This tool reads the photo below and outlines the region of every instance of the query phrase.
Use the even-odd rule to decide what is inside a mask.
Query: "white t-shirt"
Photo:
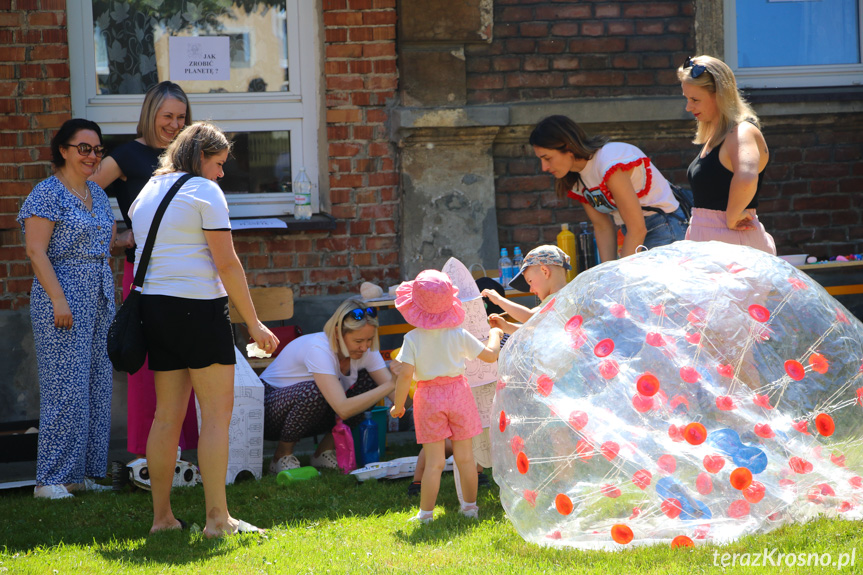
[[[358,371],[364,369],[371,373],[386,368],[381,352],[368,350],[359,360],[350,359],[349,375],[344,375],[339,368],[339,360],[336,353],[332,351],[326,333],[320,332],[301,336],[288,344],[265,370],[261,375],[261,379],[273,387],[281,388],[313,380],[313,374],[320,374],[337,376],[345,392],[356,383]]]
[[[145,279],[143,293],[149,295],[163,295],[193,299],[216,299],[227,295],[220,278],[204,235],[204,230],[231,230],[227,201],[222,191],[215,182],[201,177],[194,177],[185,183],[169,204],[159,227]],[[172,173],[152,177],[131,205],[129,212],[136,241],[136,271],[153,218],[159,205],[171,187],[184,173]]]
[[[678,209],[679,204],[675,198],[667,180],[640,149],[630,144],[617,142],[611,142],[599,149],[587,163],[580,173],[582,181],[589,191],[595,194],[601,192],[612,207],[616,208],[616,203],[607,187],[607,181],[617,171],[631,169],[630,176],[633,188],[637,195],[641,206],[649,206],[661,209],[665,212],[670,213]],[[584,198],[583,190],[571,190],[569,196],[581,202],[591,204]],[[621,226],[624,222],[616,209],[611,214],[616,224]],[[643,216],[648,217],[656,212],[646,211]]]
[[[464,374],[466,361],[476,359],[485,348],[484,344],[462,327],[443,329],[427,329],[417,328],[405,334],[403,345],[396,359],[401,362],[415,366],[414,380],[423,381],[442,376],[452,377]]]

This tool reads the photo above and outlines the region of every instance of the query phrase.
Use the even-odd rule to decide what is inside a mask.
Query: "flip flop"
[[[188,524],[183,520],[178,518],[174,518],[179,522],[180,526],[180,530],[187,530],[188,528]]]

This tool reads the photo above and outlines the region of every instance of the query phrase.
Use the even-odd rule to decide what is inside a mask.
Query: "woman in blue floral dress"
[[[52,162],[56,169],[55,174],[37,185],[23,203],[17,218],[22,227],[27,253],[35,273],[31,296],[31,313],[40,384],[40,417],[35,497],[57,499],[72,497],[71,491],[110,489],[95,482],[95,478],[104,477],[107,466],[112,384],[112,367],[107,355],[106,342],[108,328],[114,316],[114,285],[110,262],[110,253],[115,231],[114,218],[106,195],[100,186],[86,180],[95,170],[104,154],[100,128],[93,121],[73,119],[64,123],[51,142]]]

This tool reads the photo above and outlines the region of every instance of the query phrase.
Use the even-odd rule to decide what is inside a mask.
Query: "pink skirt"
[[[452,377],[442,376],[427,380],[418,381],[413,400],[415,430],[418,444],[434,443],[449,438],[456,441],[472,438],[482,432],[481,421],[474,397],[464,375]]]
[[[128,374],[127,401],[127,425],[128,429],[127,450],[131,453],[144,456],[149,433],[153,422],[156,405],[156,398],[154,378],[154,374],[148,367],[146,360],[141,369],[134,374]],[[198,430],[194,391],[190,395],[189,403],[179,439],[179,445],[181,449],[196,449],[198,442]],[[122,281],[124,301],[128,294],[134,277],[133,264],[126,260]]]
[[[752,221],[755,226],[754,230],[740,231],[728,229],[726,221],[726,212],[722,211],[699,208],[693,208],[690,223],[686,233],[685,239],[695,241],[718,241],[731,244],[748,246],[776,256],[776,251],[774,239],[764,228],[756,216]]]

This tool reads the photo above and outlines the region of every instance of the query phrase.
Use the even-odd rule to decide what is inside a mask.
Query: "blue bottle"
[[[371,463],[379,461],[380,457],[379,446],[378,427],[372,418],[372,412],[368,411],[364,413],[364,420],[359,424],[362,465],[365,466]]]
[[[513,277],[519,273],[523,264],[523,256],[519,246],[514,247],[513,266]]]
[[[500,257],[498,266],[499,268],[500,283],[506,288],[511,280],[514,276],[513,268],[513,264],[508,256],[508,252],[506,248],[501,248],[500,253]]]

